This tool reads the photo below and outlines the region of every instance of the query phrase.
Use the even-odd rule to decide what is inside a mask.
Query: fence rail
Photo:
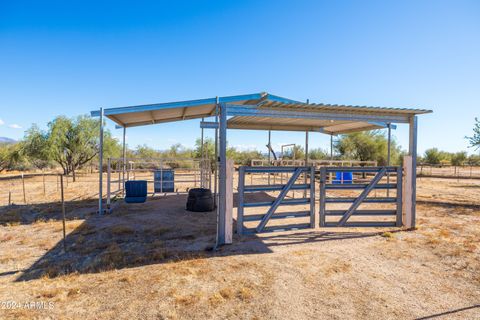
[[[480,166],[475,166],[463,165],[461,166],[443,165],[417,164],[417,175],[425,177],[434,177],[457,178],[480,178]]]
[[[332,168],[324,167],[320,169],[320,195],[319,199],[320,223],[320,227],[400,227],[402,224],[402,187],[403,173],[401,167],[368,167]],[[354,178],[346,183],[338,180],[331,180],[327,179],[328,175],[340,171],[347,171],[355,174],[376,173],[368,182],[363,177],[359,182]],[[386,189],[387,193],[386,197],[369,196],[375,189]],[[352,197],[350,193],[353,190],[361,190],[360,194]],[[371,218],[366,220],[349,220],[356,217]],[[390,194],[390,190],[395,191],[395,195]],[[394,222],[387,217],[395,217]],[[361,208],[364,203],[369,207]],[[395,180],[395,182],[390,183],[390,179]]]
[[[307,161],[307,166],[313,166],[317,168],[324,166],[340,167],[349,166],[347,167],[356,166],[377,166],[377,161],[370,161],[348,160],[313,160],[311,159]],[[262,166],[305,166],[305,160],[295,160],[283,159],[279,160],[257,159],[251,159],[251,167]]]
[[[291,167],[287,166],[279,167],[249,167],[243,166],[239,168],[238,193],[237,230],[237,234],[247,234],[265,232],[271,232],[309,228],[314,228],[315,224],[315,167]],[[285,184],[282,179],[279,185],[275,181],[272,185],[269,178],[267,184],[254,184],[246,185],[246,180],[245,178],[247,174],[265,174],[269,175],[278,174],[285,174]],[[294,218],[308,218],[309,222],[281,225],[267,226],[267,223],[272,220],[278,221]],[[246,194],[259,193],[267,193],[270,198],[268,201],[254,201],[246,199]],[[257,214],[245,214],[245,208],[254,208],[257,207],[267,207],[265,213]],[[286,199],[289,192],[294,190],[303,190],[304,194],[302,198]],[[282,206],[297,206],[302,204],[302,208],[291,209],[289,212],[278,212],[277,209]],[[259,223],[256,227],[250,228],[245,226],[244,222],[255,222]],[[306,205],[309,209],[305,210]]]

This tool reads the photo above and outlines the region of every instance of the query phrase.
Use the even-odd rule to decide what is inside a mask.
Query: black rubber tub
[[[210,189],[200,188],[194,188],[189,190],[187,202],[186,206],[186,210],[196,212],[207,212],[211,211],[215,209],[213,195]]]

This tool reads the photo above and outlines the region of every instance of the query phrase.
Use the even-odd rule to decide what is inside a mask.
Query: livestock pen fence
[[[17,205],[36,204],[54,202],[60,201],[61,183],[61,179],[62,173],[53,171],[55,172],[35,172],[12,174],[7,174],[0,176],[0,206]],[[96,190],[98,185],[98,170],[82,170],[76,173],[75,179],[70,175],[63,175],[65,199],[69,201],[78,201],[98,198],[98,191]]]
[[[314,160],[310,159],[307,161],[307,165],[316,167],[327,166],[338,166],[342,167],[347,166],[377,166],[377,161],[372,161],[350,160]],[[279,159],[275,160],[261,159],[251,159],[251,167],[260,166],[305,166],[305,160]]]
[[[418,164],[417,169],[417,175],[425,177],[435,177],[458,178],[480,178],[480,166],[476,165],[460,165],[456,166],[452,165],[440,165],[422,164]]]
[[[122,162],[118,159],[106,160],[103,169],[103,198],[107,198],[109,188],[112,197],[122,196],[124,182],[130,180],[147,180],[150,194],[162,194],[167,192],[185,192],[194,187],[212,187],[212,168],[209,160],[195,159],[127,159],[124,172]],[[44,203],[51,203],[60,201],[61,184],[60,179],[61,171],[46,172],[37,172],[4,174],[0,176],[0,206],[19,205],[32,205]],[[65,201],[81,201],[99,199],[98,186],[99,182],[98,167],[94,166],[89,166],[81,170],[77,171],[74,179],[72,175],[63,175]],[[174,190],[170,189],[163,190],[164,186],[174,186]],[[173,177],[164,179],[168,175]]]
[[[325,165],[295,166],[296,162],[290,162],[291,166],[243,166],[239,168],[238,189],[238,211],[237,230],[239,234],[243,234],[311,228],[315,227],[315,204],[318,200],[320,227],[389,227],[402,225],[403,177],[403,167],[353,166],[344,166],[348,161],[329,166]],[[317,196],[315,190],[319,190]]]
[[[179,158],[125,158],[109,158],[107,161],[107,180],[106,197],[108,206],[113,197],[125,196],[125,182],[133,180],[143,180],[147,182],[147,193],[153,196],[159,194],[188,192],[190,189],[199,187],[212,189],[212,176],[213,170],[209,159]]]

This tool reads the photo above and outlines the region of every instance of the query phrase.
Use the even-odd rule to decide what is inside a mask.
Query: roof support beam
[[[155,122],[155,118],[153,112],[154,111],[150,111],[149,113],[150,115],[152,124],[156,123]]]
[[[271,109],[265,109],[250,105],[233,105],[227,104],[227,114],[230,116],[256,116],[261,117],[284,118],[307,119],[327,120],[350,121],[361,121],[370,122],[368,121],[381,122],[408,123],[409,121],[408,115],[381,115],[362,113],[355,113],[351,112],[347,113],[335,112],[308,112],[280,109],[275,110]]]
[[[304,126],[286,125],[267,125],[255,123],[238,123],[228,122],[228,129],[254,130],[261,130],[284,131],[300,131],[304,132],[307,130],[313,132],[319,132],[324,133],[323,129],[319,127],[308,127]]]

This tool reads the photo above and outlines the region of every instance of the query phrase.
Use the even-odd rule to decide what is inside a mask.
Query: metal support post
[[[107,161],[107,194],[106,209],[108,210],[110,209],[111,199],[111,158],[108,158]]]
[[[103,149],[104,127],[104,122],[103,124],[104,113],[103,108],[100,108],[100,123],[99,144],[99,204],[98,202],[99,210],[99,214],[103,214],[103,198],[102,200],[103,194]]]
[[[214,164],[215,162],[214,169],[214,206],[217,206],[218,195],[217,193],[218,185],[217,187],[218,181],[218,161],[219,163],[218,156],[218,134],[219,128],[218,130],[219,115],[218,117],[219,111],[219,100],[217,96],[216,98],[215,117],[215,121],[217,125],[215,129],[215,141],[214,160]]]
[[[225,245],[225,237],[226,229],[225,231],[226,209],[226,184],[227,164],[226,151],[227,143],[226,139],[227,133],[227,112],[225,104],[220,104],[220,120],[219,129],[219,158],[220,162],[219,173],[219,194],[218,207],[217,240],[217,245]]]
[[[387,154],[387,166],[390,166],[391,160],[391,124],[389,123],[387,125],[388,131],[388,135]],[[390,182],[390,173],[387,173],[387,184],[391,183]],[[387,197],[391,196],[390,195],[390,189],[387,189]]]
[[[412,179],[411,184],[412,182],[411,191],[412,189],[411,209],[412,223],[412,227],[415,227],[416,223],[416,174],[417,152],[417,135],[418,121],[417,116],[411,116],[409,124],[409,154],[412,158]]]
[[[122,153],[122,196],[125,197],[125,180],[126,162],[126,128],[124,125],[123,130],[123,139],[122,148],[123,146]]]

